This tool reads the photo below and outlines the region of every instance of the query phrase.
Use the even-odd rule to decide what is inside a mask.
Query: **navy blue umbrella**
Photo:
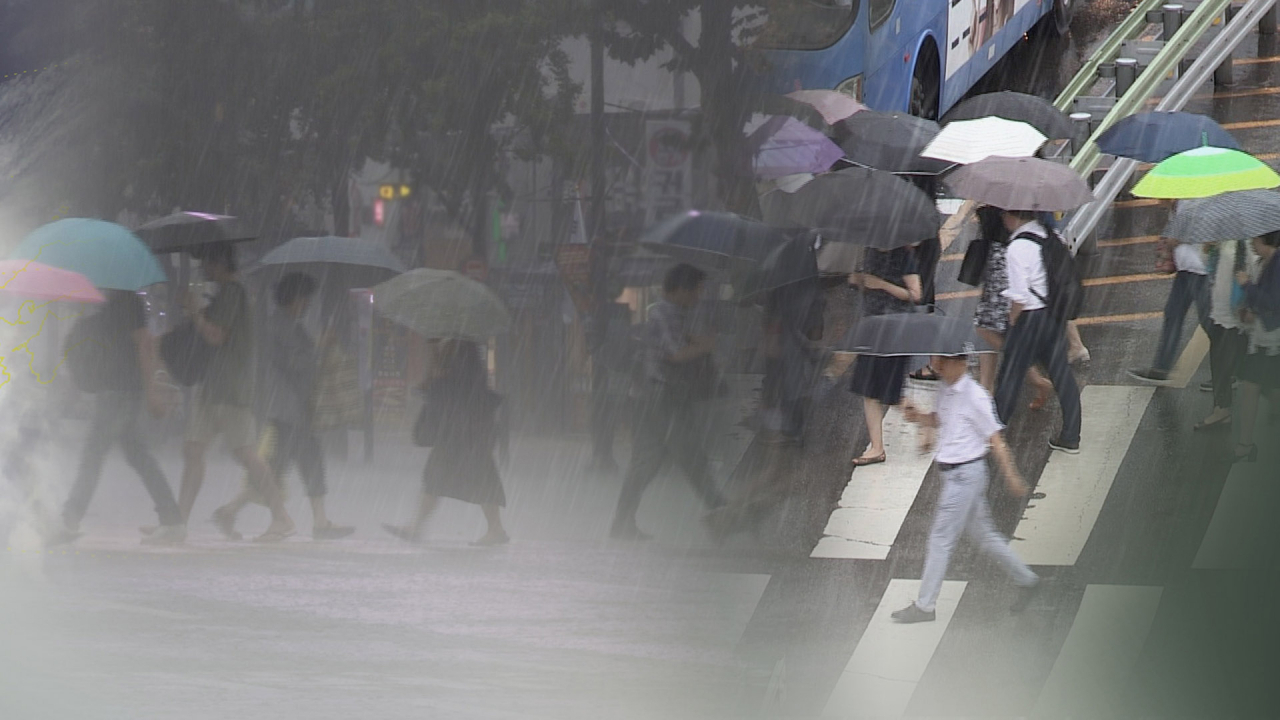
[[[1234,138],[1213,119],[1203,115],[1179,112],[1147,112],[1133,115],[1119,121],[1099,137],[1098,148],[1103,153],[1150,163],[1159,163],[1176,154],[1197,148],[1207,146],[1239,150],[1240,146]]]
[[[638,243],[652,251],[687,262],[716,269],[751,269],[766,259],[771,251],[787,239],[786,233],[778,229],[731,213],[692,210],[668,218],[646,231]]]

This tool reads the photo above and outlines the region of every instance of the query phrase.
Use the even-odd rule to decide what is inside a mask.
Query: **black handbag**
[[[204,378],[215,348],[201,336],[193,321],[187,320],[161,338],[159,352],[162,360],[172,378],[183,386],[191,386],[197,384]]]
[[[969,243],[959,270],[958,277],[958,282],[975,287],[981,285],[990,248],[989,241],[984,238],[978,237]]]

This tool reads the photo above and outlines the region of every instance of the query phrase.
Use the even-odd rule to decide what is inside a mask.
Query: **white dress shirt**
[[[938,421],[935,458],[938,463],[963,464],[983,457],[988,453],[990,437],[1004,428],[997,417],[993,400],[984,388],[967,373],[953,384],[942,382],[937,394],[935,410]]]
[[[1042,251],[1039,243],[1026,239],[1017,239],[1010,243],[1006,252],[1007,286],[1002,295],[1011,301],[1019,303],[1025,311],[1042,309],[1046,304],[1039,298],[1048,296],[1048,286],[1047,277],[1042,258]],[[1021,234],[1029,233],[1045,239],[1049,234],[1039,222],[1033,221],[1020,227],[1010,237],[1016,237]]]
[[[1174,247],[1173,256],[1175,267],[1178,271],[1194,273],[1200,275],[1207,275],[1207,268],[1200,244],[1180,243]]]

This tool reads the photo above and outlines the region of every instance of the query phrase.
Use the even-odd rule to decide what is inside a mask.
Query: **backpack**
[[[79,318],[68,334],[64,346],[64,356],[74,384],[81,391],[87,393],[98,393],[107,386],[111,363],[106,360],[106,339],[103,333],[103,324],[97,314]]]
[[[1050,231],[1047,237],[1043,238],[1033,233],[1022,233],[1012,240],[1024,239],[1037,243],[1041,248],[1041,257],[1045,270],[1048,289],[1048,297],[1042,297],[1033,290],[1032,294],[1045,303],[1046,309],[1055,321],[1065,322],[1076,319],[1079,315],[1083,305],[1083,287],[1078,269],[1074,258],[1059,234],[1055,231]]]

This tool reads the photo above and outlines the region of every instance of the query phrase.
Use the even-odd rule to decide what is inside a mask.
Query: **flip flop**
[[[1232,421],[1232,414],[1227,414],[1215,420],[1206,422],[1202,421],[1198,422],[1193,425],[1193,431],[1200,432],[1214,429],[1230,425]]]
[[[279,543],[296,534],[296,530],[291,530],[287,531],[268,531],[253,539],[255,543]]]
[[[935,371],[930,367],[926,367],[911,373],[909,377],[914,380],[931,382],[939,380],[939,377]]]
[[[880,455],[872,457],[861,457],[855,458],[851,461],[853,466],[858,467],[862,467],[886,462],[886,453],[881,453]]]
[[[404,528],[384,523],[382,527],[387,533],[405,542],[413,544],[420,544],[421,540],[420,537],[416,536],[410,531]]]
[[[510,541],[510,536],[504,535],[498,538],[482,538],[470,543],[470,546],[475,547],[493,547],[508,544]]]

